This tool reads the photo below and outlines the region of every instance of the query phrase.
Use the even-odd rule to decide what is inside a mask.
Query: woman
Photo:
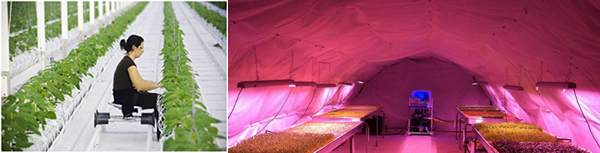
[[[114,103],[121,104],[122,106],[121,112],[122,111],[124,119],[129,119],[133,118],[133,112],[134,106],[140,106],[145,109],[148,108],[154,108],[155,114],[157,113],[156,106],[157,94],[145,92],[159,87],[163,84],[146,80],[142,78],[137,69],[137,65],[133,62],[144,53],[144,39],[137,35],[132,35],[126,40],[122,39],[120,43],[121,48],[125,50],[126,54],[117,66],[114,74],[113,91]]]

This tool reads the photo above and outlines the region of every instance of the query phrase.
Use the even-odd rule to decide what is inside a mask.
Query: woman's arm
[[[144,80],[143,79],[137,70],[137,67],[132,65],[128,69],[128,73],[129,71],[130,78],[136,89],[140,91],[146,91],[154,89],[160,87],[160,83]]]

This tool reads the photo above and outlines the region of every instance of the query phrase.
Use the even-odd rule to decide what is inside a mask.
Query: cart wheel
[[[151,113],[142,113],[141,120],[141,124],[145,124],[154,126],[155,124],[155,119],[153,115],[155,114]]]
[[[110,115],[109,113],[99,113],[96,109],[96,112],[94,114],[94,127],[95,129],[96,125],[101,124],[107,124],[109,123]]]
[[[163,115],[159,112],[155,111],[153,116],[154,116],[156,135],[157,141],[160,141],[161,135],[162,134],[161,130],[160,126],[161,128],[162,120],[160,119],[162,116]]]
[[[96,109],[96,112],[94,114],[94,127],[95,129],[98,122],[98,113],[99,113]]]
[[[157,137],[157,141],[160,141],[161,135],[162,133],[160,128],[159,130],[159,124],[158,126],[157,124],[156,129],[157,133],[156,131],[157,135],[156,134]]]

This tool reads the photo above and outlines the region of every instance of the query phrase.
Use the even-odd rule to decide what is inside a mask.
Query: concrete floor
[[[355,135],[355,149],[356,153],[367,153],[365,152],[374,153],[462,153],[464,150],[459,149],[459,140],[456,140],[454,132],[436,132],[434,136],[422,135],[415,135],[407,136],[403,134],[387,135],[383,138],[379,135],[378,142],[378,146],[375,146],[376,143],[375,138],[372,134],[368,143],[367,138],[365,134],[359,133]],[[346,142],[331,153],[350,153],[350,148],[349,143]],[[400,131],[395,132],[392,130],[388,130],[387,133],[399,133]]]

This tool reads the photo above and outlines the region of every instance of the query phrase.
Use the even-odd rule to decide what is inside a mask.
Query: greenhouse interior
[[[227,1],[176,1],[172,2],[154,1],[2,1],[0,9],[1,21],[1,51],[2,139],[2,151],[158,151],[227,151],[226,89],[227,71],[227,35],[226,28],[227,16]]]
[[[600,0],[563,1],[559,0],[489,1],[469,0],[463,1],[441,0],[383,0],[379,1],[339,0],[278,1],[274,0],[230,0],[228,11],[229,50],[228,59],[228,103],[227,108],[228,130],[227,139],[229,152],[481,152],[600,152],[600,110],[600,21]]]

